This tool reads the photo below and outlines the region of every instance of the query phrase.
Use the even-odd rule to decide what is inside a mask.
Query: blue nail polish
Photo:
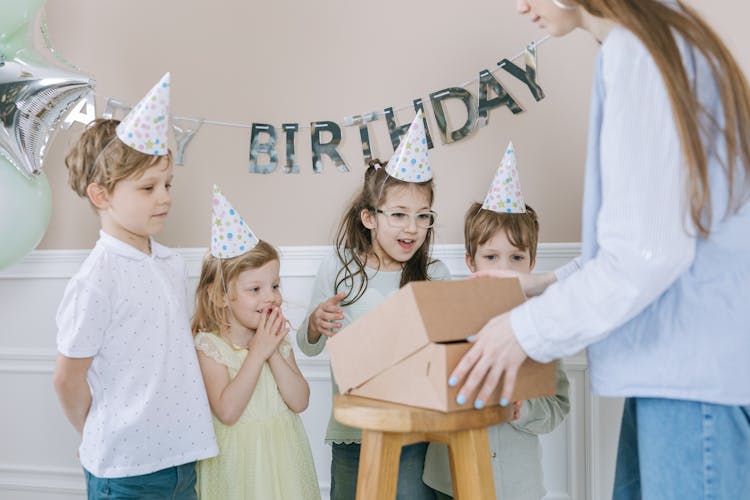
[[[479,409],[483,408],[484,404],[482,400],[478,399],[477,399],[474,404],[475,409]]]
[[[473,341],[474,337],[473,335],[466,337],[467,342],[471,342]]]
[[[500,401],[500,405],[504,407],[508,405],[508,403],[507,399],[503,397]]]
[[[464,395],[460,394],[459,394],[456,399],[457,404],[462,405],[466,402],[466,399]]]
[[[458,381],[457,377],[453,376],[451,376],[448,382],[448,385],[451,387],[456,386],[458,382]]]

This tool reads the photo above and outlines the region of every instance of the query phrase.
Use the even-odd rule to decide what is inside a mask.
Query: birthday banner
[[[232,123],[177,116],[170,117],[176,144],[175,165],[183,165],[187,146],[203,124],[250,129],[248,172],[256,174],[269,174],[275,172],[279,164],[278,139],[281,132],[284,136],[285,163],[280,170],[286,174],[298,174],[301,170],[295,146],[295,138],[302,129],[309,129],[311,141],[311,162],[314,173],[323,173],[323,157],[327,156],[340,172],[350,172],[349,167],[339,152],[343,128],[357,128],[360,137],[362,154],[365,164],[372,159],[369,124],[381,118],[385,119],[391,143],[395,150],[412,121],[401,124],[396,120],[396,112],[413,106],[415,113],[421,111],[425,114],[423,98],[415,98],[411,105],[400,108],[386,107],[379,111],[347,116],[340,123],[322,120],[302,125],[298,122],[282,123],[279,128],[269,123],[254,122],[250,124]],[[514,57],[501,59],[493,70],[482,69],[476,78],[459,86],[445,88],[428,94],[441,143],[445,145],[459,141],[488,124],[490,111],[505,107],[514,115],[525,111],[518,101],[513,97],[496,73],[524,83],[536,102],[546,97],[537,80],[537,47],[549,37],[528,44],[523,51]],[[66,118],[64,127],[76,122],[86,124],[95,119],[96,113],[93,93],[78,101]],[[466,110],[466,120],[460,127],[449,131],[444,102],[450,99],[458,100]],[[114,98],[108,98],[103,118],[120,118],[130,110],[131,106]],[[434,148],[434,142],[425,116],[424,123],[429,149]],[[466,88],[478,81],[476,95]],[[524,58],[523,69],[512,61]],[[324,134],[329,134],[325,141]]]

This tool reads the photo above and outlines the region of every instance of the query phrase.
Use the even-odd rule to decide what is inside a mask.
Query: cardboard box
[[[489,319],[511,309],[525,300],[516,278],[483,278],[471,280],[416,282],[407,285],[384,301],[381,305],[350,324],[327,342],[334,376],[341,392],[366,397],[443,411],[470,410],[474,395],[462,406],[455,403],[458,387],[449,387],[447,382],[451,372],[471,346],[465,339],[479,331]],[[543,364],[528,359],[522,366],[517,377],[512,401],[523,400],[555,394],[556,386],[555,362]],[[499,404],[500,392],[498,386],[487,404]]]

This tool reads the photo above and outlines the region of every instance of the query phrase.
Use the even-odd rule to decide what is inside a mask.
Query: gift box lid
[[[361,385],[431,343],[461,342],[481,329],[489,319],[511,309],[525,300],[517,278],[478,278],[458,281],[426,281],[409,283],[388,298],[381,304],[352,323],[328,340],[327,344],[335,379],[342,394]]]

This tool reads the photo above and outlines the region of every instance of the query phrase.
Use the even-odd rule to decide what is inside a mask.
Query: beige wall
[[[513,1],[355,0],[248,0],[142,0],[116,1],[86,0],[47,0],[48,27],[55,49],[96,79],[100,114],[108,95],[133,103],[167,70],[172,72],[172,113],[229,122],[306,123],[316,120],[343,121],[344,116],[406,105],[419,96],[427,102],[429,93],[476,78],[478,71],[516,53],[542,33],[526,19],[516,16]],[[514,117],[505,107],[490,112],[490,124],[457,143],[441,145],[429,103],[427,109],[436,147],[429,153],[437,177],[438,243],[462,243],[462,215],[471,200],[481,201],[509,138],[515,143],[525,197],[541,214],[543,242],[579,240],[582,181],[590,83],[596,45],[587,34],[580,33],[561,39],[552,39],[539,47],[539,81],[548,97],[537,104],[522,83],[498,73],[527,111]],[[362,180],[363,164],[357,128],[344,128],[341,152],[352,171],[344,175],[327,163],[321,175],[312,174],[309,129],[301,130],[295,143],[302,174],[248,174],[249,130],[204,125],[188,148],[185,166],[176,168],[173,211],[160,240],[176,248],[208,246],[210,185],[217,182],[257,233],[275,245],[328,245],[343,208]],[[56,136],[45,165],[54,197],[53,219],[39,248],[87,248],[95,241],[99,222],[87,205],[68,189],[62,157],[81,129],[79,124]],[[750,64],[750,47],[742,36],[750,10],[746,3],[727,0],[693,0],[722,34],[746,71]],[[386,159],[392,151],[383,119],[371,125],[374,153]],[[448,111],[455,124],[465,117],[453,106]],[[399,118],[406,124],[414,114],[407,109]],[[283,137],[280,133],[280,163],[283,159]],[[467,88],[476,96],[476,82]]]

